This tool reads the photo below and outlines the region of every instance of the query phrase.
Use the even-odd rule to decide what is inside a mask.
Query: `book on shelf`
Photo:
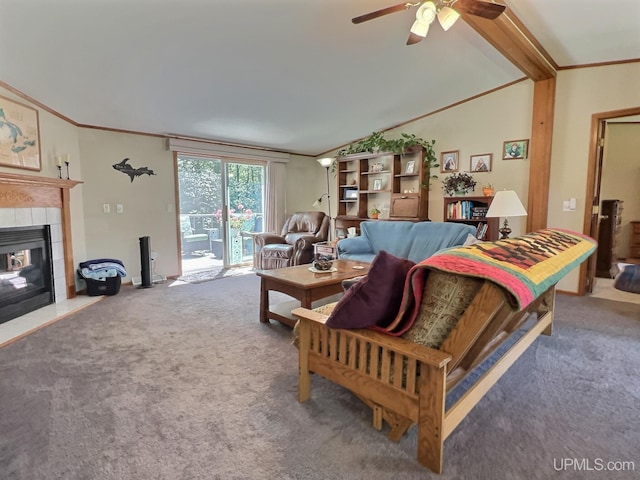
[[[489,207],[485,205],[478,205],[474,202],[469,200],[463,200],[447,204],[447,219],[475,219],[484,218]]]
[[[484,239],[485,236],[487,232],[488,224],[483,222],[479,222],[477,226],[476,234],[476,238],[480,240]]]

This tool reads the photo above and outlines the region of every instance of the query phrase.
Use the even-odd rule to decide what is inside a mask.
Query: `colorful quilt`
[[[492,242],[482,242],[471,245],[449,249],[434,255],[414,266],[406,277],[402,306],[395,320],[386,328],[376,328],[392,335],[400,335],[410,328],[417,315],[426,276],[429,270],[439,270],[488,280],[503,288],[512,306],[519,311],[526,308],[529,304],[591,255],[597,247],[597,242],[592,238],[582,234],[562,229],[543,229],[523,236]]]

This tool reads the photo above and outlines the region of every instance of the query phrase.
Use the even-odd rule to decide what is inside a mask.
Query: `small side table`
[[[258,269],[258,256],[257,243],[256,239],[258,235],[259,235],[264,232],[243,232],[251,236],[252,240],[253,267],[254,269]]]

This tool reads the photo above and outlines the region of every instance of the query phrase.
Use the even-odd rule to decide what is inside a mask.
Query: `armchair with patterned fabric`
[[[312,211],[308,212],[298,212],[291,215],[285,222],[280,235],[273,233],[265,233],[254,236],[257,253],[256,258],[256,268],[265,270],[311,263],[313,259],[315,243],[327,241],[330,222],[330,218],[323,212]]]

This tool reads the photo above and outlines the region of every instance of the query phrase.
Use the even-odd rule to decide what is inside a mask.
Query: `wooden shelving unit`
[[[498,239],[499,235],[499,218],[486,218],[485,214],[493,200],[493,196],[457,196],[457,197],[444,197],[444,213],[443,217],[445,221],[463,223],[476,226],[480,240],[494,241]]]
[[[382,211],[381,220],[398,220],[419,221],[428,220],[428,189],[422,188],[424,148],[416,147],[399,154],[391,152],[363,153],[349,155],[337,158],[338,210],[336,221],[336,229],[344,229],[355,226],[358,230],[361,222],[370,219],[370,210],[375,207]]]

